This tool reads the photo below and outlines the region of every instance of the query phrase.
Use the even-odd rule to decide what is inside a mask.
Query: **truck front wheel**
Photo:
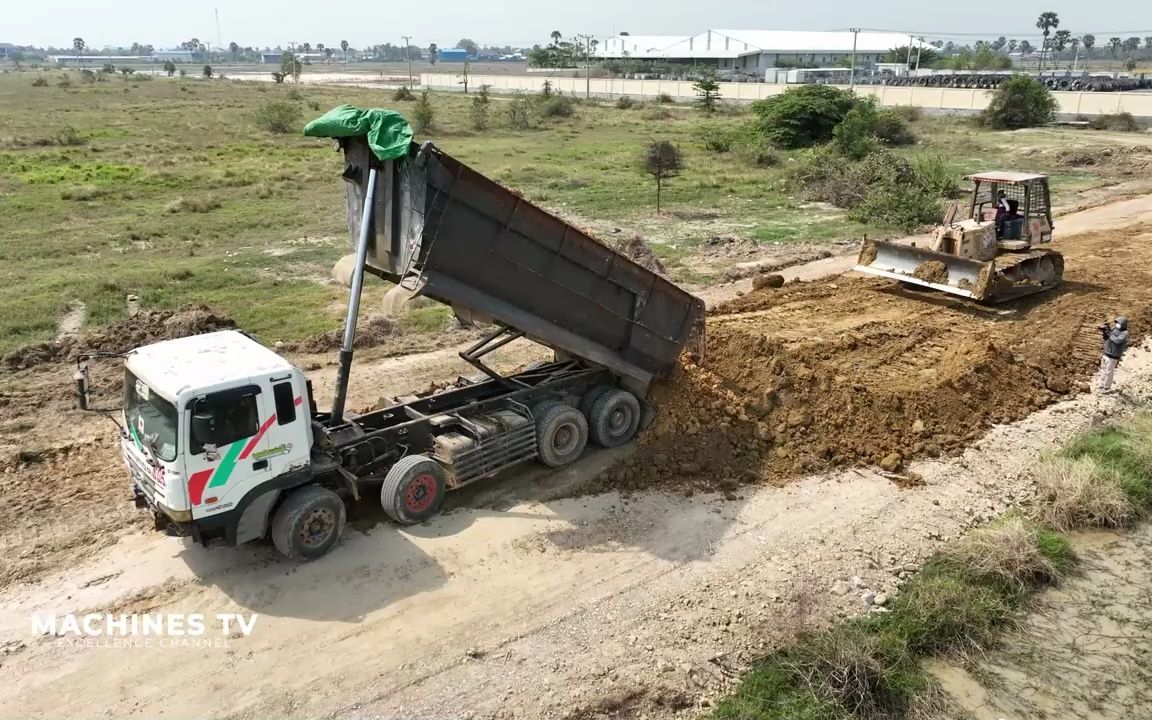
[[[386,515],[396,522],[405,525],[417,524],[437,514],[443,505],[446,482],[444,469],[440,464],[426,456],[417,454],[404,457],[389,470],[381,489],[381,504]]]
[[[540,460],[549,467],[558,467],[569,464],[578,458],[586,447],[588,438],[588,422],[579,410],[563,403],[553,401],[543,403],[535,409],[537,437],[537,449]]]
[[[296,490],[285,499],[274,515],[271,530],[273,542],[280,553],[293,560],[304,562],[316,559],[328,553],[337,543],[346,523],[346,510],[342,499],[331,491],[318,485],[309,485]]]

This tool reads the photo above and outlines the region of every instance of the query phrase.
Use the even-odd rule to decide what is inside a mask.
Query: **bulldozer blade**
[[[986,299],[980,292],[988,293],[988,279],[995,271],[993,262],[981,262],[927,249],[881,241],[870,241],[863,246],[855,270],[976,300]],[[948,270],[946,274],[939,272],[939,266],[925,265],[933,261],[940,263]]]

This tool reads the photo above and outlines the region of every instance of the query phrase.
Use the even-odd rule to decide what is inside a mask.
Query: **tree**
[[[711,68],[707,68],[693,85],[694,90],[698,98],[696,102],[697,106],[706,113],[714,113],[720,97],[720,88],[715,71]]]
[[[1137,65],[1137,61],[1132,57],[1128,57],[1125,62],[1125,67],[1128,72],[1134,71]]]
[[[312,47],[310,42],[305,42],[301,44],[302,52],[307,53],[311,52]]]
[[[210,79],[213,77],[213,68],[208,64],[204,64],[202,71],[203,77]]]
[[[658,215],[661,210],[662,185],[665,181],[678,176],[683,168],[683,161],[681,152],[678,147],[668,141],[654,141],[645,148],[643,155],[643,165],[645,172],[653,177],[657,186],[657,198],[656,209]]]
[[[461,72],[458,76],[458,84],[462,84],[465,95],[468,93],[468,86],[470,70],[470,63],[465,61]]]
[[[1022,55],[1027,55],[1031,54],[1034,48],[1028,40],[1024,40],[1019,43],[1019,49]]]
[[[229,51],[234,60],[238,56],[240,51],[240,46],[234,41],[229,43]]]
[[[550,34],[552,41],[553,46],[558,46],[563,36],[561,32],[557,30],[553,30]]]
[[[429,60],[431,65],[435,66],[436,62],[438,58],[439,49],[436,43],[430,44],[428,49],[429,53]]]
[[[1110,72],[1113,68],[1113,64],[1118,56],[1122,47],[1122,40],[1118,37],[1111,37],[1108,42],[1108,46],[1111,53],[1111,59],[1109,65]]]
[[[101,70],[102,73],[111,75],[115,73],[115,66],[110,62],[106,62],[103,66]]]
[[[351,44],[346,40],[341,40],[340,44],[341,50],[343,54],[343,59],[346,64],[347,62],[347,54]]]
[[[177,68],[174,62],[170,60],[168,60],[163,63],[163,69],[166,73],[168,77],[172,77],[176,72]]]
[[[80,59],[80,64],[83,65],[84,59],[83,53],[86,46],[86,43],[84,39],[80,37],[75,37],[73,40],[73,47]]]
[[[906,63],[910,69],[915,67],[919,59],[919,67],[930,67],[942,58],[941,53],[934,48],[921,46],[906,45],[891,49],[886,57],[887,62],[898,63]]]
[[[1052,45],[1056,52],[1057,56],[1063,54],[1070,44],[1072,37],[1071,31],[1065,29],[1056,31],[1053,36]],[[1054,61],[1053,66],[1057,65]]]
[[[488,118],[490,103],[489,91],[490,86],[485,84],[480,86],[478,94],[471,99],[470,118],[472,129],[478,131],[482,131],[488,128]]]
[[[1144,50],[1152,50],[1152,36],[1144,37]]]
[[[1041,13],[1037,20],[1036,27],[1042,31],[1043,40],[1041,57],[1039,63],[1039,70],[1043,70],[1044,52],[1042,52],[1047,50],[1049,37],[1051,30],[1059,26],[1059,19],[1057,13],[1049,11]]]
[[[418,133],[426,133],[432,129],[434,122],[434,112],[429,99],[429,94],[427,90],[424,90],[413,107],[412,116],[412,121],[413,129]]]
[[[334,49],[329,47],[325,47],[323,51],[325,55],[327,62],[330,62],[332,57],[334,53]]]
[[[21,51],[14,51],[9,54],[9,59],[13,62],[16,69],[20,69],[20,65],[26,58],[25,54]]]
[[[459,40],[456,46],[467,51],[470,56],[475,57],[479,54],[480,48],[478,44],[472,40],[464,37],[463,39]]]
[[[761,134],[777,147],[787,149],[803,148],[832,140],[834,128],[839,124],[859,100],[847,91],[828,85],[813,85],[795,86],[776,96],[752,103],[751,108],[758,117],[757,123]]]
[[[1086,34],[1081,37],[1080,41],[1085,51],[1085,70],[1087,68],[1091,58],[1091,51],[1095,44],[1096,39],[1093,34]]]
[[[1139,49],[1141,41],[1139,37],[1129,37],[1123,41],[1122,46],[1123,50],[1129,53],[1134,52]]]
[[[994,41],[990,45],[991,49],[997,52],[1003,51],[1008,42],[1005,36],[1000,36]]]
[[[980,116],[981,123],[995,129],[1015,129],[1045,125],[1054,119],[1058,104],[1049,89],[1039,80],[1027,75],[1015,75],[1000,85],[994,92],[990,103]]]
[[[284,52],[281,57],[280,72],[282,76],[280,82],[290,76],[298,83],[300,75],[302,71],[302,65],[298,58],[291,52]]]
[[[839,154],[853,160],[860,160],[874,151],[879,143],[875,133],[877,116],[874,104],[870,102],[859,102],[846,114],[844,118],[833,130],[833,145]]]

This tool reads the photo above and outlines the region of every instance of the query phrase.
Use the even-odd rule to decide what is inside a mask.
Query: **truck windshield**
[[[175,460],[177,451],[177,412],[172,404],[154,392],[130,372],[126,370],[124,388],[125,397],[124,404],[125,422],[133,435],[161,460],[168,461]]]

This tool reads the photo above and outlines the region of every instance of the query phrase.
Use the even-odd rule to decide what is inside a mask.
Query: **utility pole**
[[[857,38],[860,28],[850,28],[850,30],[853,34],[853,43],[851,59],[850,82],[850,92],[854,92],[856,66]]]
[[[923,36],[917,39],[917,57],[915,65],[915,70],[918,71],[920,66],[921,53],[924,40]]]
[[[409,75],[409,82],[408,86],[410,90],[413,86],[413,77],[410,50],[410,42],[411,36],[402,36],[402,38],[405,42],[405,52],[408,65]]]
[[[912,64],[911,56],[912,50],[912,44],[915,38],[910,34],[908,48],[906,56],[906,68],[910,68]]]
[[[585,59],[586,91],[586,98],[590,98],[590,71],[591,49],[591,44],[592,36],[585,34],[575,35],[577,41],[584,43]]]

